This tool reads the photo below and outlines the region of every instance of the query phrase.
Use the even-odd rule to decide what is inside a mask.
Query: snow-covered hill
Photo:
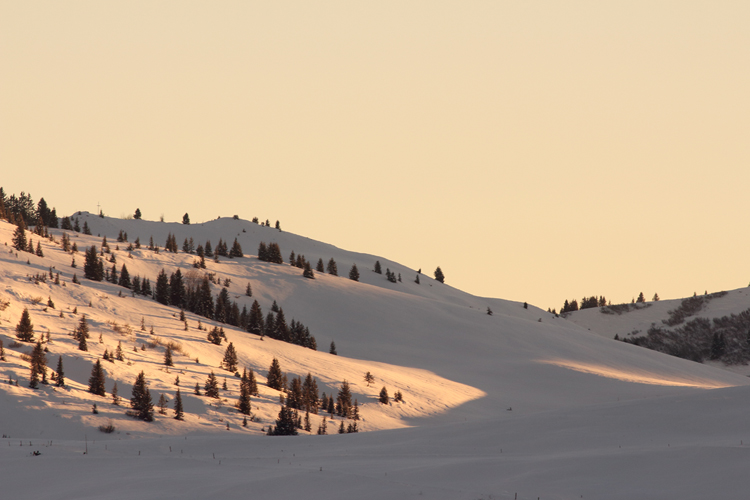
[[[316,497],[400,498],[422,494],[430,498],[512,498],[513,489],[527,491],[518,498],[578,498],[585,493],[596,498],[674,498],[654,492],[685,492],[694,499],[702,490],[673,482],[682,472],[666,463],[673,458],[696,470],[706,465],[693,451],[713,447],[712,459],[724,464],[722,498],[734,498],[732,480],[742,484],[744,476],[733,477],[734,450],[745,436],[739,417],[745,409],[750,380],[744,376],[617,342],[575,322],[520,303],[476,297],[429,278],[399,264],[377,256],[356,253],[250,222],[228,218],[192,225],[103,218],[82,212],[78,217],[91,228],[92,236],[67,232],[78,247],[77,268],[70,267],[72,256],[50,241],[41,240],[44,258],[10,249],[14,226],[0,222],[0,289],[0,300],[8,304],[0,314],[0,336],[5,344],[7,361],[0,363],[0,380],[19,380],[18,386],[0,383],[0,433],[10,437],[0,442],[3,471],[14,471],[11,489],[21,498],[43,498],[52,493],[26,494],[23,462],[31,460],[61,488],[60,499],[102,495],[104,470],[120,470],[123,477],[153,476],[129,493],[148,499],[172,490],[194,498],[231,493],[246,485],[261,498],[297,495],[313,489]],[[257,421],[241,427],[242,415],[235,410],[239,381],[219,366],[226,347],[209,344],[198,320],[210,329],[216,323],[187,313],[188,331],[179,319],[179,311],[111,284],[82,279],[83,249],[107,237],[119,268],[124,262],[132,276],[148,277],[153,285],[160,270],[190,272],[196,255],[135,249],[129,259],[126,244],[115,241],[120,231],[163,247],[169,234],[198,243],[239,240],[246,257],[206,262],[207,270],[229,283],[230,296],[242,307],[257,299],[265,314],[276,300],[287,316],[303,322],[317,339],[318,352],[225,327],[227,337],[239,351],[240,366],[255,370],[261,393],[252,402]],[[358,435],[275,438],[261,435],[279,411],[279,393],[263,384],[273,357],[290,377],[311,373],[329,396],[347,379],[360,405],[362,432]],[[135,375],[144,370],[152,395],[173,398],[178,374],[187,413],[184,423],[158,414],[154,423],[139,422],[125,415],[125,408],[85,391],[93,362],[121,341],[127,361],[104,364],[108,394],[114,381],[127,401]],[[32,345],[11,346],[22,309],[28,308],[37,334],[50,332],[48,363],[52,368],[62,355],[69,387],[28,389],[29,364],[20,358]],[[305,279],[298,267],[261,262],[254,256],[260,242],[278,242],[285,259],[292,250],[312,262],[336,260],[340,277],[316,273],[316,280]],[[87,476],[90,488],[66,481],[69,459],[89,460],[95,456],[102,458]],[[202,384],[211,370],[229,385],[219,401],[191,394],[196,383]],[[84,312],[90,321],[92,338],[84,354],[69,335]],[[382,406],[376,399],[382,387],[403,393],[405,402]],[[623,467],[650,474],[639,487],[618,478]],[[180,343],[173,369],[162,366],[165,343]],[[403,278],[394,284],[372,271],[376,261]],[[31,279],[36,275],[48,275],[50,268],[61,275],[62,285]],[[96,427],[112,421],[118,432],[102,435]],[[359,283],[346,278],[353,263],[360,269]],[[184,479],[175,490],[155,478]],[[224,464],[210,476],[202,468],[215,465],[213,454]],[[369,388],[362,378],[368,370],[377,378]],[[90,442],[90,455],[81,457],[84,435]],[[327,354],[329,342],[335,341],[339,356]],[[327,431],[334,434],[341,420],[337,416]],[[312,416],[314,431],[322,420],[322,414]],[[51,232],[59,244],[63,231]],[[254,296],[243,295],[249,282]],[[114,499],[126,494],[109,490]],[[75,272],[82,284],[70,282]],[[100,414],[90,413],[95,402]],[[39,448],[42,456],[28,456]]]

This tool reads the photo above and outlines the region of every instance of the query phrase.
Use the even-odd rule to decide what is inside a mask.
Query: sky
[[[145,219],[179,221],[187,211],[194,222],[235,215],[280,221],[283,229],[349,249],[383,256],[428,273],[441,266],[448,284],[478,295],[522,301],[559,309],[565,299],[602,294],[614,303],[629,301],[640,293],[669,298],[747,286],[750,281],[747,195],[750,184],[750,4],[743,2],[484,2],[435,1],[333,2],[15,2],[0,0],[0,185],[9,193],[29,192],[36,202],[42,196],[64,216],[80,209],[125,218],[139,207]]]

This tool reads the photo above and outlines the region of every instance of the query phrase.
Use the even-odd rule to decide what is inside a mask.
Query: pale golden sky
[[[108,216],[131,214],[138,206],[147,219],[179,220],[186,211],[194,222],[232,214],[280,221],[284,229],[350,249],[381,255],[429,273],[440,264],[449,284],[473,293],[559,308],[564,300],[602,294],[614,302],[628,301],[640,292],[667,298],[748,286],[750,238],[750,2],[495,2],[247,2],[21,2],[0,0],[0,184],[8,193],[30,192],[36,201],[43,195],[63,215],[101,205]]]

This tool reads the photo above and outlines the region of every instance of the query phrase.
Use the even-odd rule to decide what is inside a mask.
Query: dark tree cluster
[[[11,223],[17,224],[22,221],[25,227],[36,226],[35,232],[40,235],[47,235],[43,228],[58,228],[58,219],[55,208],[50,209],[44,198],[40,199],[38,204],[35,205],[31,195],[22,191],[19,196],[12,194],[9,197],[0,186],[0,219],[9,221]]]
[[[283,263],[283,259],[280,248],[278,244],[273,242],[268,244],[261,242],[258,249],[258,259],[265,262],[269,262],[274,263],[281,264]]]
[[[710,319],[701,317],[691,320],[672,330],[658,326],[653,326],[648,330],[646,335],[632,338],[624,337],[622,341],[693,361],[702,362],[706,360],[715,360],[720,361],[727,365],[747,364],[750,360],[750,308],[737,314]]]
[[[165,247],[165,250],[173,253],[177,253],[178,251],[177,243],[176,241],[176,237],[170,233],[169,233],[167,237],[166,243],[164,249]]]

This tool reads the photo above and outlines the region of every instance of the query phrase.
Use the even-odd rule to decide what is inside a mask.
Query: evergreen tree
[[[254,372],[251,368],[247,373],[249,391],[251,396],[259,396],[259,392],[257,383]]]
[[[318,389],[316,380],[312,377],[311,373],[308,373],[302,386],[302,406],[307,412],[318,413],[319,404]]]
[[[190,224],[190,219],[188,213],[185,213],[183,217],[182,222],[183,224],[188,225]]]
[[[124,263],[121,268],[119,280],[118,285],[129,289],[131,286],[131,282],[128,270]]]
[[[32,342],[34,339],[33,323],[32,325],[29,314],[28,309],[24,308],[19,322],[16,327],[16,337],[21,341],[28,342]]]
[[[175,414],[174,419],[182,421],[184,418],[184,413],[182,400],[180,391],[178,388],[175,395],[174,404],[174,408]]]
[[[46,374],[46,357],[40,340],[38,341],[33,350],[31,356],[31,374],[29,387],[36,388],[41,375],[41,382],[45,384],[47,383]]]
[[[222,363],[222,366],[227,370],[231,372],[235,372],[237,368],[238,357],[235,349],[232,343],[230,342],[227,347],[225,353]]]
[[[124,358],[121,343],[122,342],[118,341],[118,345],[115,352],[115,358],[119,361],[124,361]]]
[[[329,349],[329,353],[333,355],[337,355],[336,346],[334,341],[331,341],[330,347]]]
[[[110,274],[110,281],[114,284],[118,284],[118,274],[115,263],[114,265],[113,263]]]
[[[438,266],[435,271],[434,273],[435,279],[441,283],[444,283],[444,279],[445,279],[444,275],[440,267]]]
[[[142,215],[140,209],[138,208],[136,208],[134,215],[134,219],[139,220],[143,219],[142,218]]]
[[[87,319],[85,313],[81,318],[81,319],[75,333],[76,338],[79,342],[79,350],[84,351],[88,351],[87,344],[87,340],[89,337],[89,331]]]
[[[257,335],[262,335],[264,328],[264,323],[262,310],[257,300],[254,301],[251,307],[248,322],[248,331]]]
[[[183,277],[179,268],[173,273],[171,274],[169,282],[169,294],[170,296],[169,301],[170,305],[178,307],[183,307],[185,304],[186,295]]]
[[[659,295],[657,294],[659,293],[655,293],[652,299],[652,301],[659,301],[660,299]]]
[[[327,273],[335,276],[338,276],[337,269],[337,265],[334,259],[332,258],[331,257],[327,265]]]
[[[149,422],[153,421],[153,404],[149,390],[146,384],[144,372],[142,370],[136,378],[135,382],[132,389],[132,396],[130,402],[131,406],[137,413],[137,418]]]
[[[91,245],[85,252],[84,275],[87,279],[95,281],[102,281],[104,277],[103,263],[99,258],[95,245]]]
[[[240,385],[240,393],[238,403],[238,408],[239,412],[245,415],[250,415],[251,409],[251,405],[250,394],[251,396],[250,383],[249,379],[246,368],[243,373]]]
[[[376,261],[374,268],[374,272],[378,274],[382,274],[382,270],[381,265],[379,261]]]
[[[371,383],[372,383],[375,381],[375,377],[371,374],[368,370],[364,376],[364,380],[367,384],[367,387],[369,387]]]
[[[314,269],[318,272],[323,273],[325,272],[325,270],[324,264],[322,258],[319,258],[318,263],[317,261],[316,269]]]
[[[164,365],[168,367],[170,367],[174,366],[172,356],[172,350],[171,345],[167,345],[164,356]]]
[[[112,396],[112,404],[116,406],[119,406],[120,402],[120,398],[119,396],[117,383],[115,380],[112,390],[111,394]]]
[[[325,416],[318,428],[317,433],[319,435],[327,435],[327,420]]]
[[[242,249],[237,239],[235,237],[231,250],[229,254],[230,257],[244,257]]]
[[[37,244],[35,254],[40,257],[44,257],[43,251],[41,247],[40,242],[37,242]]]
[[[268,387],[278,390],[282,390],[282,374],[278,360],[274,357],[267,376],[267,383]]]
[[[101,396],[105,396],[105,377],[99,358],[95,363],[92,368],[91,375],[89,379],[89,386],[88,391],[93,394]]]
[[[386,387],[384,386],[381,390],[378,399],[380,403],[384,404],[388,404],[389,402],[389,396]]]
[[[645,301],[645,297],[643,293],[644,292],[640,292],[640,293],[636,301],[638,303],[644,303]]]
[[[207,340],[212,343],[216,345],[220,345],[221,343],[221,336],[219,330],[219,328],[215,326],[208,334],[207,336]]]
[[[201,395],[199,383],[197,381],[196,384],[194,388],[194,394],[199,396]]]
[[[315,279],[314,273],[311,267],[309,262],[304,263],[303,277],[310,279]]]
[[[349,384],[345,379],[341,385],[338,392],[336,399],[336,413],[343,417],[349,417],[351,412],[352,404],[352,396]]]
[[[19,218],[17,222],[17,226],[12,238],[12,243],[14,248],[18,251],[26,251],[27,247],[27,242],[25,233],[26,227],[22,218]]]
[[[296,435],[298,434],[294,415],[291,409],[286,406],[282,406],[278,415],[274,429],[273,435]]]
[[[354,281],[359,281],[360,274],[356,265],[357,264],[353,264],[351,269],[349,273],[349,278]]]
[[[159,274],[156,281],[156,287],[154,297],[156,301],[162,304],[167,305],[169,304],[170,297],[170,293],[169,284],[168,278],[164,269],[162,269]]]
[[[219,398],[219,391],[218,382],[216,377],[213,371],[211,371],[204,385],[204,392],[207,397]]]
[[[164,394],[162,393],[157,404],[157,405],[159,409],[159,413],[163,415],[166,415],[166,410],[168,401]]]
[[[248,282],[246,288],[245,295],[249,297],[252,297],[252,288],[250,282]]]

